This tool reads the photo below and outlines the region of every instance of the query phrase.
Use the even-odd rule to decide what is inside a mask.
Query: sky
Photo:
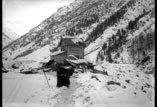
[[[15,33],[22,36],[23,35],[28,32],[28,31],[34,27],[35,27],[47,18],[51,16],[54,13],[61,7],[69,5],[70,3],[74,1],[75,0],[3,0],[3,6],[2,10],[3,18],[2,17],[3,23],[3,27],[12,29]]]

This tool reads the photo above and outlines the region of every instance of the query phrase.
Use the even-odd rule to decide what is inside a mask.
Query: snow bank
[[[20,69],[37,68],[41,66],[40,62],[44,62],[49,60],[50,58],[50,54],[49,47],[51,46],[47,45],[37,50],[26,56],[22,57],[16,59],[17,62],[21,62],[22,64],[20,67]]]
[[[88,72],[88,71],[82,74],[79,74],[78,79],[77,77],[77,82],[81,84],[81,85],[76,91],[73,95],[73,99],[75,103],[75,107],[84,106],[94,107],[99,106],[103,106],[118,107],[116,106],[123,107],[121,106],[130,107],[145,107],[147,106],[152,107],[154,106],[153,101],[153,94],[154,86],[152,83],[152,79],[151,75],[146,75],[141,72],[138,71],[136,67],[132,64],[111,64],[107,63],[109,64],[104,64],[96,66],[95,69],[100,70],[102,70],[102,72],[106,71],[109,75],[104,75],[97,73],[96,74]],[[148,86],[146,89],[146,84],[152,84],[152,87]],[[142,89],[140,88],[143,87]]]
[[[85,59],[89,62],[94,63],[92,64],[96,65],[96,61],[99,50],[98,48],[97,50],[96,50],[85,56]]]
[[[16,59],[21,61],[24,60],[22,61],[27,60],[33,60],[39,62],[43,61],[42,60],[47,58],[50,54],[49,47],[50,49],[49,45],[47,45],[45,46],[41,48],[40,48],[32,53],[24,57]]]

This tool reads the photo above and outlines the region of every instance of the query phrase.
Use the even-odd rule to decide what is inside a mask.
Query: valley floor
[[[56,72],[46,72],[49,81],[50,87],[48,85],[44,75],[42,71],[37,74],[22,74],[18,72],[13,72],[3,73],[3,107],[154,107],[154,79],[153,75],[145,75],[144,73],[138,72],[135,73],[133,65],[125,64],[109,64],[102,67],[96,67],[101,68],[108,73],[106,74],[92,73],[88,70],[83,73],[74,73],[70,79],[71,85],[70,83],[70,88],[65,87],[57,88],[56,85]]]

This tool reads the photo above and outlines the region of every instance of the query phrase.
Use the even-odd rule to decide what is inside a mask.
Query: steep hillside
[[[5,34],[3,32],[2,34],[2,38],[3,38],[2,42],[2,46],[3,48],[7,45],[11,43],[13,40]]]
[[[96,50],[98,46],[100,50],[97,57],[97,62],[106,61],[110,63],[133,63],[137,61],[142,59],[144,57],[154,54],[154,50],[155,42],[154,35],[155,27],[154,29],[155,20],[154,11],[155,13],[154,6],[154,1],[147,1],[137,0],[139,1],[130,0],[119,9],[113,14],[96,26],[96,27],[89,35],[86,41],[87,44],[89,44],[87,48],[86,49],[86,53],[90,53],[94,50]]]
[[[76,0],[68,6],[63,7],[59,8],[57,12],[45,20],[40,24],[36,27],[32,29],[27,33],[20,38],[16,40],[3,49],[4,53],[8,53],[10,52],[14,54],[10,56],[13,60],[19,57],[25,56],[42,47],[48,44],[55,45],[51,48],[55,48],[56,44],[60,41],[60,36],[74,36],[77,38],[76,41],[80,41],[86,43],[85,53],[86,57],[90,56],[95,50],[97,55],[94,54],[94,63],[101,63],[105,62],[114,63],[139,63],[146,57],[151,57],[151,59],[154,59],[154,49],[155,41],[154,37],[155,11],[154,0],[104,0]]]
[[[30,52],[42,47],[49,43],[53,41],[53,37],[54,38],[57,36],[74,36],[82,38],[83,41],[85,41],[88,35],[99,22],[100,21],[105,17],[106,17],[109,15],[122,5],[124,2],[125,4],[125,0],[105,0],[107,1],[101,0],[75,0],[75,2],[71,3],[69,6],[60,8],[57,12],[45,20],[40,24],[36,27],[32,29],[20,38],[15,41],[4,49],[3,51],[14,51],[18,48],[23,48],[27,46],[26,52],[28,51]],[[17,58],[19,54],[24,53],[22,52],[21,53],[17,53]],[[29,44],[29,48],[28,46]]]

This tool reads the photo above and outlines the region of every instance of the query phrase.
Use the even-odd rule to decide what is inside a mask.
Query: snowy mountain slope
[[[4,33],[2,31],[2,36],[3,40],[2,41],[2,47],[4,47],[12,42],[13,40]]]
[[[97,61],[101,61],[105,60],[112,63],[112,62],[117,63],[132,63],[143,57],[142,54],[144,53],[148,55],[149,54],[148,52],[154,51],[154,44],[155,42],[153,38],[154,38],[154,26],[155,22],[153,14],[154,14],[154,6],[153,1],[144,2],[142,3],[146,5],[141,5],[141,2],[137,2],[133,0],[129,1],[120,9],[114,14],[112,15],[107,19],[98,25],[97,26],[88,37],[87,42],[95,41],[93,43],[88,46],[85,50],[86,54],[87,53],[94,51],[97,47],[101,47],[103,49],[101,49],[97,58]],[[150,5],[148,9],[146,8],[148,4]],[[94,44],[95,48],[93,46]]]
[[[28,45],[29,44],[34,43],[25,51],[29,51],[30,49],[35,50],[47,44],[49,44],[50,41],[53,41],[53,37],[56,36],[75,36],[83,38],[84,41],[87,38],[82,35],[88,35],[99,21],[99,19],[103,17],[108,15],[111,12],[109,11],[113,11],[120,6],[126,1],[124,0],[110,0],[106,1],[102,0],[86,0],[78,1],[76,0],[76,1],[70,4],[69,6],[60,8],[57,12],[45,20],[40,24],[34,28],[32,29],[24,35],[5,48],[3,51],[15,50],[18,48],[22,48]]]
[[[19,35],[14,32],[14,31],[9,28],[3,28],[3,32],[7,35],[12,39],[15,40],[20,37]]]
[[[25,56],[32,53],[34,51],[39,49],[44,46],[48,44],[57,44],[60,40],[60,36],[74,36],[78,37],[78,40],[82,40],[87,46],[85,49],[85,56],[89,62],[94,51],[94,63],[98,63],[97,64],[105,62],[114,63],[140,63],[146,57],[150,56],[153,61],[154,57],[154,46],[155,42],[153,38],[154,38],[154,21],[155,23],[154,16],[155,9],[154,6],[154,1],[152,0],[118,0],[87,0],[77,1],[77,0],[69,5],[70,6],[60,8],[57,12],[44,21],[36,27],[32,29],[27,33],[20,38],[16,40],[9,45],[3,50],[6,57],[14,59]]]

